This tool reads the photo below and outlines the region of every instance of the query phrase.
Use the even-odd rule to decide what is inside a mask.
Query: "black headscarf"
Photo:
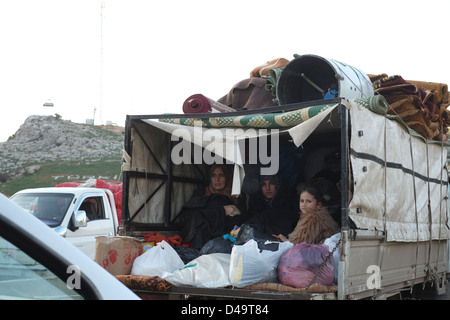
[[[257,230],[271,236],[274,234],[284,234],[286,235],[293,230],[298,220],[298,203],[296,195],[289,195],[289,188],[284,188],[278,175],[260,175],[260,186],[262,186],[265,180],[268,180],[275,185],[276,189],[274,196],[270,199],[265,198],[260,190],[259,194],[252,197],[249,203],[249,211],[251,218],[246,223],[257,228]]]
[[[270,182],[271,183],[275,185],[275,192],[272,198],[268,199],[269,198],[264,197],[267,204],[268,204],[271,208],[273,203],[277,197],[279,193],[280,185],[280,180],[278,176],[279,175],[261,175],[260,178],[260,187],[261,189],[264,184],[264,181],[269,180]]]

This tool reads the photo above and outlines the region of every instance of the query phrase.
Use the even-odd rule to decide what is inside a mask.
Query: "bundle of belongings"
[[[438,141],[446,141],[448,137],[448,126],[450,126],[450,119],[447,108],[450,104],[450,99],[447,85],[442,83],[405,80],[399,75],[389,76],[385,73],[377,75],[367,75],[372,83],[375,95],[383,95],[391,107],[387,114],[398,116],[409,127],[427,139]],[[254,68],[250,73],[250,77],[235,84],[228,93],[216,101],[199,94],[190,96],[183,104],[183,113],[214,112],[225,112],[245,110],[276,106],[278,105],[276,89],[278,80],[289,60],[282,58],[276,58]]]
[[[183,104],[183,111],[185,114],[194,113],[220,112],[225,112],[256,109],[259,108],[277,106],[276,97],[276,83],[283,68],[288,64],[289,60],[282,58],[278,58],[268,61],[261,65],[254,68],[250,73],[250,77],[242,80],[235,84],[228,93],[216,101],[200,94],[195,94],[187,98]]]
[[[335,271],[339,257],[340,233],[326,239],[322,244],[313,244],[301,243],[296,245],[290,242],[278,242],[261,233],[250,225],[243,225],[233,229],[230,233],[212,240],[206,244],[205,248],[186,258],[183,253],[182,246],[172,246],[164,240],[134,259],[130,275],[122,275],[115,277],[130,287],[144,288],[149,284],[149,290],[163,291],[169,290],[172,285],[190,286],[204,288],[224,288],[229,287],[256,290],[293,292],[337,292]],[[228,242],[227,246],[222,242]]]
[[[418,81],[414,81],[404,80],[400,75],[390,76],[383,74],[378,75],[368,75],[373,85],[375,94],[384,96],[389,104],[390,108],[388,114],[395,115],[401,118],[409,128],[413,129],[427,139],[439,141],[446,141],[448,138],[447,128],[450,124],[450,120],[448,112],[446,109],[450,104],[448,88],[447,84]]]
[[[269,61],[253,69],[250,73],[250,77],[246,79],[242,80],[235,84],[227,94],[218,100],[219,102],[228,106],[236,110],[254,109],[266,107],[277,106],[278,104],[275,98],[276,96],[276,80],[285,66],[289,63],[289,60],[282,58],[278,58]]]

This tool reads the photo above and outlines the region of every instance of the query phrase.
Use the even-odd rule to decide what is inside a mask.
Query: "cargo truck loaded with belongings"
[[[178,297],[193,296],[240,298],[341,299],[386,298],[395,295],[414,292],[431,283],[437,294],[445,292],[448,261],[447,191],[448,187],[447,154],[443,139],[436,139],[437,135],[425,137],[412,128],[400,117],[391,112],[391,107],[384,96],[367,87],[341,96],[345,82],[331,86],[333,96],[316,95],[317,88],[304,89],[305,101],[300,96],[288,97],[291,93],[292,80],[282,83],[283,73],[298,58],[307,59],[309,65],[316,63],[312,56],[300,56],[283,67],[277,89],[283,104],[248,110],[209,112],[139,116],[127,115],[123,167],[122,236],[140,237],[145,243],[149,234],[161,236],[147,251],[134,261],[135,273],[116,276],[140,294],[147,294]],[[327,209],[339,228],[337,233],[315,244],[281,242],[244,219],[252,197],[260,188],[259,177],[276,174],[284,188],[282,194],[294,193],[292,208],[296,208],[298,217],[298,187],[313,180],[319,184],[326,197]],[[218,234],[206,233],[214,222],[205,218],[205,209],[199,209],[190,222],[204,237],[196,247],[184,239],[186,224],[181,215],[194,194],[209,185],[209,169],[216,163],[224,163],[232,171],[230,193],[240,201],[231,203],[242,209],[234,218],[240,223]],[[359,69],[343,70],[331,60],[319,59],[319,72],[295,65],[294,73],[303,73],[301,86],[325,86],[319,74],[329,71],[325,64],[341,75],[332,78],[342,82],[350,72],[360,73]],[[144,284],[156,278],[164,283],[162,291]],[[435,114],[446,114],[436,109]],[[371,84],[369,76],[362,75]],[[441,138],[447,133],[440,130]]]

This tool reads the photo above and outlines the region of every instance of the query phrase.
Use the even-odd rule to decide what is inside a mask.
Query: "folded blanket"
[[[197,113],[220,112],[225,112],[236,111],[229,107],[211,99],[201,94],[195,94],[188,97],[185,101],[183,105],[183,112],[186,114]]]
[[[448,107],[450,103],[449,99],[448,84],[430,82],[420,81],[406,80],[409,82],[414,85],[422,88],[426,91],[431,93],[433,102],[437,105],[441,105],[441,108],[446,108]]]
[[[283,67],[284,67],[290,62],[286,59],[282,58],[278,58],[266,62],[266,63],[255,68],[250,72],[250,77],[260,77],[267,76],[269,71],[269,70],[278,68]]]
[[[440,133],[435,124],[432,123],[431,118],[427,110],[422,108],[420,98],[414,95],[396,95],[398,96],[386,98],[390,106],[387,114],[396,115],[402,119],[408,127],[416,131],[426,138],[431,139]]]
[[[449,104],[449,96],[447,84],[416,81],[409,81],[405,80],[400,76],[387,76],[385,73],[378,76],[371,75],[370,78],[373,82],[374,91],[376,95],[383,95],[390,106],[388,113],[399,116],[408,127],[416,131],[429,140],[445,141],[449,138],[447,134],[450,123],[450,118],[446,109]]]
[[[422,101],[422,106],[429,111],[432,116],[436,112],[437,108],[436,104],[433,101],[431,92],[428,92],[421,87],[415,85],[405,80],[399,75],[394,75],[396,76],[385,77],[375,81],[373,84],[375,94],[380,94],[386,97],[392,94],[409,94],[416,95],[420,97]]]

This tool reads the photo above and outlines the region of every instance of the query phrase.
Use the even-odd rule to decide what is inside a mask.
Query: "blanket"
[[[378,76],[371,76],[375,94],[384,96],[389,105],[388,114],[397,116],[401,118],[409,128],[413,129],[427,139],[439,141],[445,141],[448,139],[447,128],[450,124],[448,112],[446,109],[449,105],[449,97],[448,88],[446,84],[404,80],[400,75],[390,76],[383,74]]]
[[[338,286],[327,286],[317,283],[313,284],[307,288],[296,288],[278,283],[260,283],[251,285],[241,288],[247,290],[273,291],[284,292],[310,293],[328,293],[337,292]]]
[[[172,286],[172,284],[166,280],[157,276],[130,275],[115,275],[116,280],[117,279],[129,288],[145,289],[154,291],[163,292],[168,291]]]
[[[427,92],[431,93],[432,97],[432,101],[437,105],[442,107],[440,108],[447,108],[450,104],[449,98],[448,85],[447,84],[439,83],[427,82],[423,81],[407,80],[409,82],[414,85],[418,87],[420,87]]]
[[[250,73],[250,77],[263,77],[268,75],[269,71],[273,69],[285,67],[289,62],[290,61],[284,58],[278,58],[276,59],[270,60],[263,64],[254,68]]]
[[[391,96],[395,96],[401,94],[406,94],[415,95],[420,98],[422,103],[422,107],[429,111],[432,116],[435,112],[437,107],[431,98],[432,96],[431,92],[428,92],[422,88],[415,85],[409,82],[404,80],[400,75],[394,75],[396,76],[385,77],[380,79],[373,82],[373,86],[376,94],[381,94],[387,98]]]
[[[254,109],[273,106],[279,105],[274,100],[271,92],[265,89],[266,79],[259,77],[254,77],[252,78],[244,79],[235,84],[227,94],[218,100],[218,102],[236,110],[249,109]]]
[[[126,286],[129,288],[142,289],[160,292],[165,292],[174,286],[170,282],[157,276],[126,275],[116,275],[115,277]],[[271,291],[301,293],[328,293],[337,292],[337,286],[325,286],[318,283],[313,284],[307,288],[296,288],[277,283],[260,283],[247,286],[239,289],[246,290]]]

